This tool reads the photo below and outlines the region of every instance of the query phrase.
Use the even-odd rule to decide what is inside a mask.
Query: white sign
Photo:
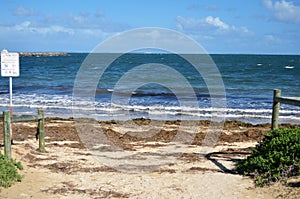
[[[3,50],[1,53],[1,76],[8,77],[18,77],[20,73],[19,72],[19,54],[17,53],[9,53],[7,50]]]

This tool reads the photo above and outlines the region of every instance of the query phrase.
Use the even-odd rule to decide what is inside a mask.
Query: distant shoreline
[[[54,56],[68,56],[69,54],[65,52],[20,52],[19,55],[21,57],[47,57],[51,56],[49,57]]]

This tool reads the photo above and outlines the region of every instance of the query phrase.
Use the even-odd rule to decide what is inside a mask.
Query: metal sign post
[[[9,77],[9,83],[10,101],[10,117],[12,118],[13,111],[12,108],[13,104],[12,103],[12,77],[18,77],[20,73],[19,70],[19,54],[17,53],[10,53],[6,50],[2,50],[1,55],[1,76],[5,77]],[[11,130],[10,135],[11,133],[11,141],[13,140],[12,135],[12,128],[10,128]]]
[[[12,78],[10,75],[9,80],[9,86],[10,100],[10,115],[12,119]]]

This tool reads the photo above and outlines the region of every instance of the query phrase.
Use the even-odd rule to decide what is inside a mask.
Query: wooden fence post
[[[45,141],[44,136],[45,138],[44,123],[44,113],[43,109],[39,109],[38,112],[38,124],[39,140],[39,151],[42,152],[46,152],[45,147]]]
[[[4,111],[3,114],[3,124],[4,140],[4,155],[11,159],[11,134],[10,136],[11,121],[10,112],[8,111]]]
[[[274,89],[273,100],[272,114],[272,118],[271,129],[273,130],[278,128],[278,119],[279,115],[280,103],[276,98],[281,96],[281,90],[276,89],[275,91]]]

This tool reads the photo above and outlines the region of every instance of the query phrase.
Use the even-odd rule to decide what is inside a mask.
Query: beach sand
[[[147,126],[152,121],[143,119],[134,120],[134,124],[141,128],[131,129],[127,122],[118,122],[114,121],[104,122],[93,121],[84,126],[77,125],[78,123],[71,119],[46,119],[45,131],[46,135],[46,154],[38,151],[38,142],[35,137],[37,122],[18,122],[13,124],[14,134],[14,144],[12,148],[12,156],[23,163],[24,170],[19,172],[24,176],[22,182],[18,182],[9,188],[1,188],[0,198],[135,198],[297,198],[300,193],[299,186],[300,178],[289,179],[287,183],[281,182],[263,188],[255,187],[252,179],[237,174],[235,170],[236,161],[249,155],[250,151],[271,127],[267,124],[253,125],[236,121],[226,122],[217,141],[209,154],[201,154],[205,130],[209,128],[209,121],[190,122],[198,127],[196,132],[188,132],[188,128],[183,128],[184,132],[192,138],[188,143],[175,135],[181,121],[161,121],[152,125],[150,130]],[[158,131],[154,129],[163,123],[163,128]],[[1,134],[0,139],[4,140]]]

